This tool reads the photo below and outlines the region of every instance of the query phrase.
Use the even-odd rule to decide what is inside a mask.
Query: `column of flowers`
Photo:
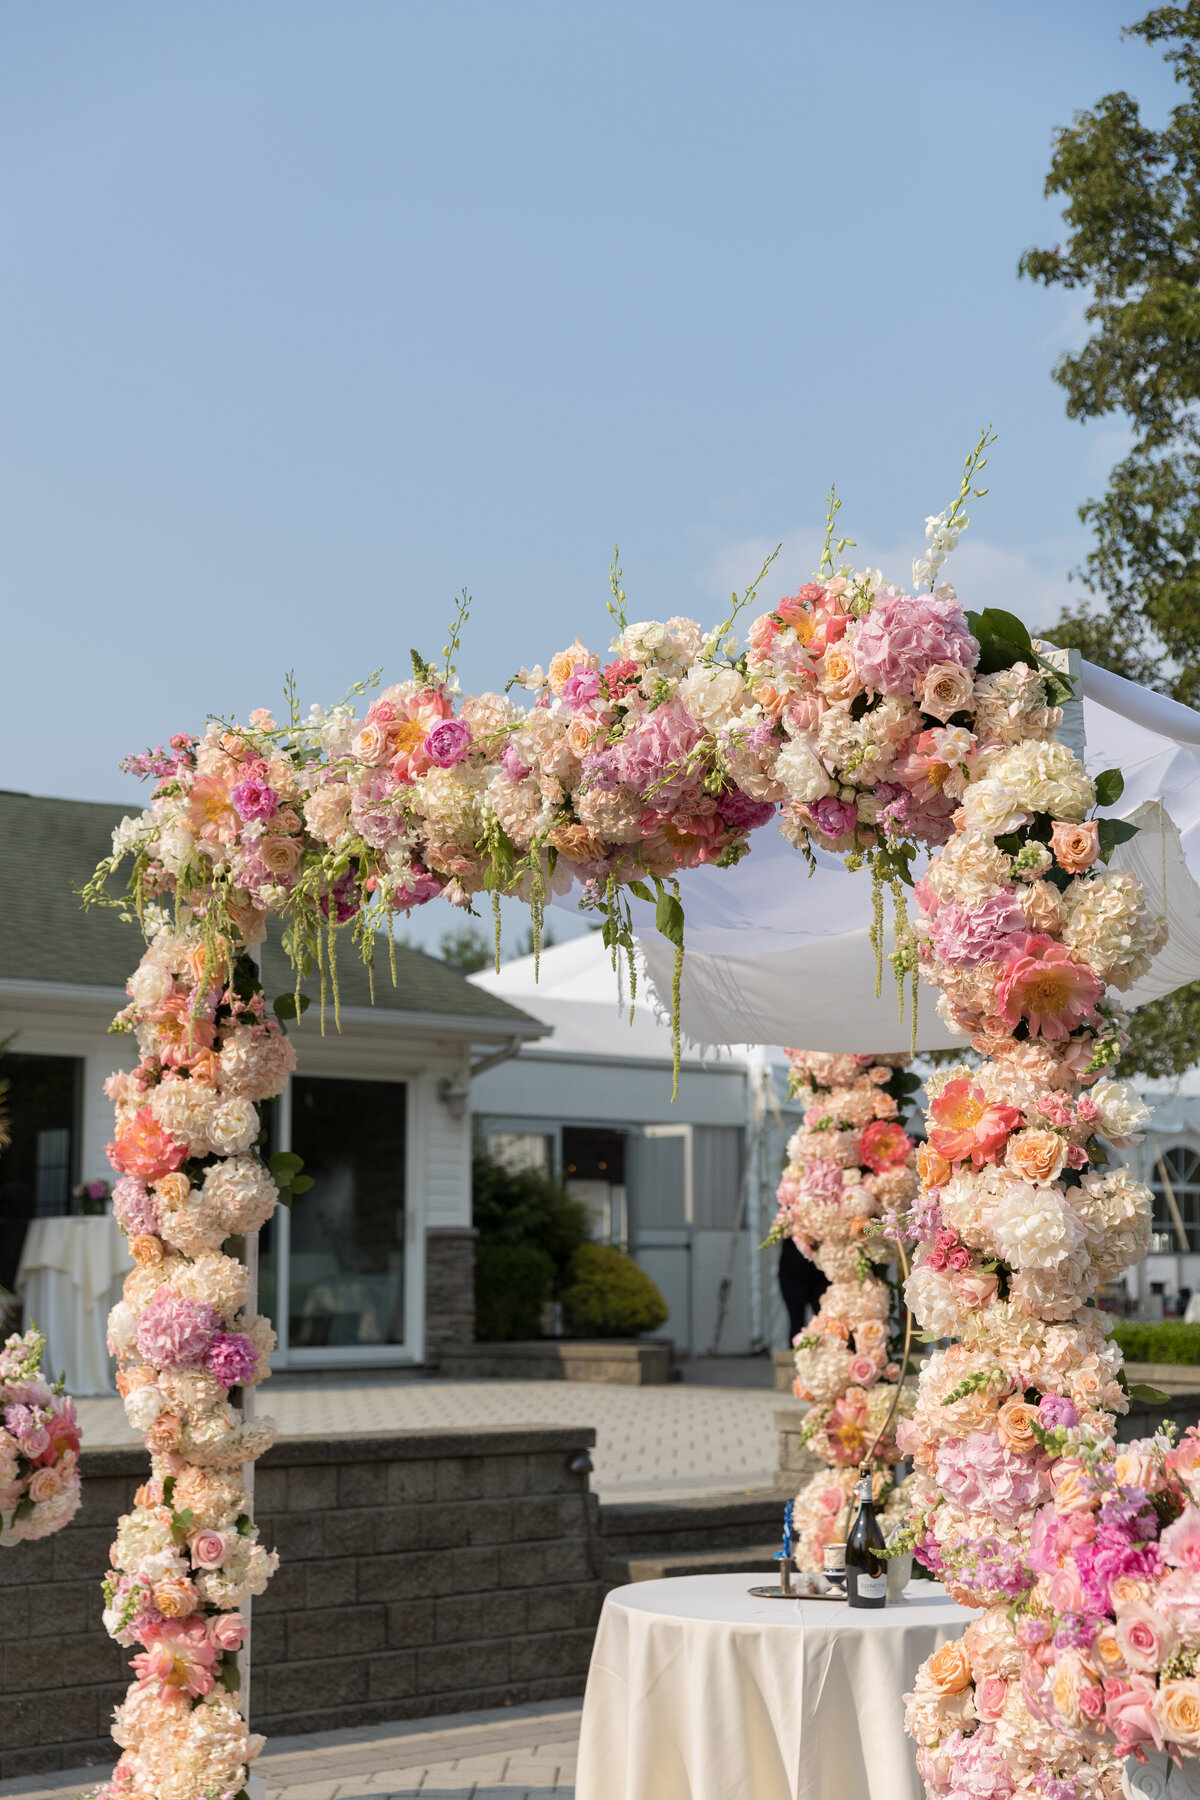
[[[133,1510],[119,1521],[105,1591],[105,1625],[118,1643],[132,1648],[135,1679],[116,1715],[114,1734],[123,1751],[112,1777],[98,1792],[106,1800],[185,1800],[240,1794],[263,1739],[251,1735],[239,1704],[238,1655],[246,1629],[242,1608],[273,1574],[278,1558],[259,1544],[245,1470],[274,1440],[273,1422],[245,1420],[234,1401],[266,1377],[274,1334],[267,1319],[247,1311],[247,1267],[233,1249],[268,1219],[278,1200],[277,1186],[260,1156],[260,1104],[283,1091],[295,1055],[277,1022],[268,1016],[253,962],[234,944],[218,979],[197,925],[159,916],[142,962],[128,984],[131,1003],[115,1023],[136,1035],[140,1056],[135,1070],[113,1075],[106,1086],[116,1108],[116,1133],[108,1155],[119,1175],[112,1198],[136,1265],[108,1322],[128,1419],[141,1433],[152,1463]]]
[[[941,1071],[927,1083],[930,1123],[913,1226],[922,1241],[906,1293],[930,1338],[959,1340],[934,1352],[923,1372],[915,1415],[901,1427],[900,1447],[913,1457],[916,1554],[962,1603],[983,1609],[964,1636],[924,1664],[908,1707],[928,1794],[1042,1795],[1065,1800],[1120,1792],[1120,1759],[1132,1749],[1200,1750],[1200,1688],[1193,1678],[1200,1635],[1199,1518],[1186,1489],[1200,1443],[1171,1450],[1168,1438],[1116,1451],[1113,1415],[1127,1409],[1121,1357],[1092,1301],[1098,1287],[1141,1259],[1148,1246],[1152,1195],[1106,1155],[1131,1143],[1148,1110],[1111,1072],[1123,1046],[1119,1013],[1104,996],[1142,975],[1164,937],[1132,876],[1101,867],[1104,824],[1088,817],[1093,788],[1066,750],[1014,732],[965,791],[954,838],[918,885],[920,956],[945,1020],[984,1061]]]
[[[80,1434],[72,1399],[47,1380],[41,1369],[46,1338],[32,1326],[22,1335],[12,1334],[0,1349],[0,1547],[41,1539],[63,1528],[77,1512],[81,1498],[79,1464]]]
[[[796,1554],[800,1567],[821,1568],[825,1544],[845,1539],[857,1469],[874,1449],[875,1495],[886,1530],[906,1517],[906,1500],[891,1471],[899,1459],[893,1423],[882,1437],[901,1377],[893,1285],[887,1278],[897,1254],[893,1240],[864,1234],[868,1221],[909,1208],[916,1192],[915,1147],[900,1123],[901,1099],[911,1078],[904,1076],[909,1057],[836,1054],[787,1049],[791,1092],[806,1101],[804,1122],[789,1140],[787,1165],[777,1191],[779,1210],[770,1241],[790,1237],[830,1280],[817,1313],[807,1330],[795,1339],[795,1395],[811,1403],[801,1438],[828,1465],[800,1490],[793,1510]],[[913,1392],[905,1389],[898,1400],[896,1422],[913,1408]]]

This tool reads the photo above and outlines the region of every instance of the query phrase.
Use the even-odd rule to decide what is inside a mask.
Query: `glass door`
[[[408,1174],[407,1085],[399,1082],[295,1076],[277,1111],[276,1146],[299,1154],[314,1185],[287,1208],[280,1207],[262,1240],[260,1254],[260,1304],[270,1312],[279,1338],[277,1366],[328,1366],[406,1359],[415,1322],[411,1288],[414,1276],[408,1225]]]
[[[634,1167],[629,1196],[630,1250],[636,1261],[657,1284],[670,1310],[665,1330],[681,1353],[691,1353],[692,1341],[693,1136],[689,1124],[645,1125],[641,1138],[632,1140]]]

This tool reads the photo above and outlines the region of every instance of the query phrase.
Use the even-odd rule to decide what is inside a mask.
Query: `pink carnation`
[[[169,1286],[161,1286],[142,1314],[138,1325],[137,1344],[140,1355],[155,1369],[193,1367],[200,1363],[208,1350],[220,1321],[215,1308],[208,1303],[192,1301],[178,1295]]]
[[[853,662],[864,685],[884,695],[914,693],[924,673],[936,663],[953,663],[968,669],[977,661],[979,645],[969,632],[965,616],[955,601],[925,595],[911,596],[883,589],[853,638]]]
[[[243,1334],[216,1331],[203,1355],[204,1367],[227,1389],[242,1386],[253,1380],[257,1372],[258,1358],[256,1349],[251,1339]]]

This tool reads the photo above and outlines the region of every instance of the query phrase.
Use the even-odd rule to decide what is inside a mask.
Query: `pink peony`
[[[998,1011],[1010,1028],[1025,1018],[1031,1038],[1040,1035],[1050,1039],[1065,1038],[1091,1012],[1104,990],[1091,970],[1073,961],[1069,949],[1041,933],[1026,937],[1023,948],[1009,958],[997,988]]]
[[[154,1636],[145,1651],[130,1659],[139,1682],[157,1692],[159,1699],[169,1702],[181,1696],[201,1697],[211,1691],[215,1683],[214,1669],[219,1653],[203,1622],[193,1620],[182,1623],[167,1621]]]
[[[155,1369],[194,1367],[204,1358],[220,1322],[218,1313],[209,1303],[192,1301],[179,1296],[168,1286],[161,1286],[143,1312],[138,1325],[137,1344],[140,1355]]]
[[[862,621],[852,639],[852,653],[857,672],[864,685],[884,695],[915,693],[927,671],[937,664],[955,664],[968,669],[977,661],[979,646],[967,628],[966,618],[955,601],[926,595],[911,596],[886,589],[881,590],[871,611]]]
[[[180,1143],[161,1127],[150,1108],[146,1106],[140,1109],[114,1142],[105,1147],[111,1164],[119,1173],[139,1177],[148,1182],[156,1181],[180,1168],[188,1154],[186,1145]]]
[[[913,1148],[913,1142],[896,1121],[877,1119],[866,1126],[859,1136],[859,1156],[862,1164],[876,1173],[904,1164]]]
[[[273,817],[279,806],[279,794],[258,776],[249,776],[231,789],[230,798],[242,820],[262,821]]]
[[[471,745],[471,727],[461,719],[446,718],[434,726],[424,740],[424,752],[431,762],[440,767],[450,767],[462,761],[469,753]]]

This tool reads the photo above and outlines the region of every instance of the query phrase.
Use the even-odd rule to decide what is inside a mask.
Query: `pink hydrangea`
[[[203,1357],[204,1367],[227,1389],[244,1385],[256,1377],[258,1362],[257,1351],[251,1339],[243,1334],[216,1331]]]
[[[961,1513],[988,1513],[1003,1523],[1020,1523],[1047,1495],[1049,1486],[1043,1456],[1024,1456],[1003,1448],[995,1431],[976,1430],[961,1438],[946,1438],[937,1448],[937,1479],[943,1494]]]
[[[672,700],[659,707],[637,725],[608,752],[613,772],[620,783],[662,808],[699,784],[698,776],[689,769],[687,760],[691,752],[703,741],[704,733],[678,701]]]
[[[160,1226],[154,1196],[137,1176],[127,1175],[117,1180],[112,1189],[113,1213],[121,1227],[130,1238],[144,1232],[158,1236]]]
[[[219,1315],[210,1303],[189,1300],[177,1294],[169,1286],[161,1286],[143,1312],[138,1325],[137,1344],[140,1355],[156,1370],[196,1366],[203,1360],[220,1323]]]
[[[925,595],[913,596],[882,589],[871,611],[862,622],[853,639],[853,661],[863,685],[885,695],[913,693],[925,672],[935,664],[954,663],[969,669],[977,659],[979,646],[967,628],[966,618],[956,601]]]
[[[979,906],[969,908],[952,898],[940,905],[929,923],[930,943],[941,962],[974,967],[982,962],[1000,960],[1014,947],[1017,934],[1027,935],[1028,927],[1022,910],[1012,893],[1002,892],[990,896]]]
[[[955,1731],[941,1747],[949,1764],[948,1800],[1006,1800],[1014,1793],[1014,1784],[1004,1750],[994,1739],[992,1728],[985,1724],[968,1736]]]

